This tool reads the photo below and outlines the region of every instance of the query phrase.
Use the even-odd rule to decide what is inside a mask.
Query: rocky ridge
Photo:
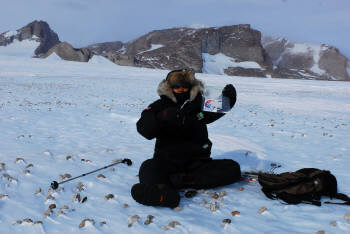
[[[273,70],[272,77],[281,77],[301,79],[312,79],[335,80],[350,80],[348,72],[349,68],[349,60],[335,47],[323,44],[321,45],[312,45],[301,43],[295,43],[282,38],[264,37],[262,43],[273,63]]]
[[[86,48],[77,49],[67,42],[62,42],[58,44],[57,44],[50,49],[44,56],[44,59],[48,57],[53,53],[57,54],[59,57],[65,60],[71,61],[84,62],[88,62],[93,55],[92,51],[90,49]]]
[[[80,49],[75,48],[67,42],[60,42],[57,34],[51,30],[48,24],[43,21],[35,21],[20,29],[0,34],[0,46],[6,46],[17,40],[34,40],[41,43],[35,51],[35,57],[47,58],[54,53],[65,60],[87,62],[94,55],[100,55],[105,57],[118,65],[165,69],[169,70],[185,68],[191,68],[197,72],[201,72],[237,76],[306,79],[336,80],[349,81],[350,62],[337,48],[326,45],[312,45],[291,42],[283,38],[262,37],[259,31],[251,28],[249,24],[204,28],[193,28],[183,27],[152,31],[134,40],[124,43],[119,41],[94,44]]]
[[[261,39],[261,33],[247,25],[235,25],[222,27],[196,29],[192,28],[176,28],[161,30],[156,30],[127,43],[117,42],[95,44],[88,47],[94,54],[104,56],[116,64],[126,66],[135,66],[171,70],[185,67],[193,69],[197,72],[213,73],[206,70],[206,63],[213,60],[216,64],[215,55],[224,56],[227,61],[224,67],[214,73],[235,76],[260,77],[303,79],[336,80],[349,81],[350,62],[337,48],[327,45],[310,45],[302,43],[295,43],[282,38],[265,37]],[[255,66],[247,66],[246,63],[255,63]]]
[[[6,46],[10,44],[16,40],[20,41],[27,40],[34,40],[41,43],[34,52],[35,57],[43,57],[48,51],[51,48],[60,42],[58,35],[54,32],[46,22],[42,21],[34,21],[20,29],[13,31],[8,31],[0,34],[0,46]]]
[[[118,49],[110,50],[106,50],[105,44],[97,44],[89,46],[90,49],[94,48],[94,53],[101,55],[106,57],[115,63],[121,65],[136,66],[163,69],[179,69],[185,67],[194,69],[197,72],[202,72],[203,68],[203,54],[207,54],[214,55],[220,53],[230,58],[236,62],[249,61],[253,61],[262,66],[261,70],[266,70],[269,66],[268,58],[261,44],[261,33],[251,28],[250,25],[235,25],[215,28],[205,28],[197,29],[184,27],[153,31],[134,40],[121,45],[118,41]],[[248,69],[244,69],[256,76],[265,76],[265,74],[260,75],[261,72],[255,72]]]

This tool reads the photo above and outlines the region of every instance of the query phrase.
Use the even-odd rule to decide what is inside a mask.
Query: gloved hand
[[[169,107],[161,111],[156,114],[156,118],[160,120],[174,125],[178,123],[179,119],[178,109],[175,107]]]
[[[224,88],[222,92],[222,95],[229,98],[230,102],[230,107],[232,108],[236,102],[236,91],[235,87],[231,84],[227,84]]]

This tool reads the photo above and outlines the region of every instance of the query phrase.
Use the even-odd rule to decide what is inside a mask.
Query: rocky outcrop
[[[283,38],[278,38],[266,37],[261,41],[273,64],[273,68],[272,77],[292,78],[299,79],[312,79],[335,80],[350,80],[347,68],[348,59],[343,55],[334,47],[326,45],[311,45],[291,42]]]
[[[119,65],[164,69],[170,70],[186,68],[190,68],[198,72],[204,72],[218,74],[225,74],[233,76],[262,77],[304,79],[349,80],[350,62],[337,48],[326,45],[312,45],[291,42],[283,38],[261,37],[261,33],[253,29],[247,24],[220,27],[200,28],[192,28],[184,27],[153,31],[134,40],[125,43],[118,41],[94,44],[84,48],[77,49],[66,42],[61,43],[56,33],[50,29],[49,25],[43,21],[35,21],[20,29],[0,34],[0,46],[7,46],[15,41],[32,40],[36,41],[40,45],[34,50],[35,57],[47,57],[54,53],[65,60],[87,62],[94,55],[101,55]],[[33,48],[37,47],[35,42]]]
[[[83,48],[79,49],[73,48],[73,46],[66,42],[63,42],[58,44],[53,47],[46,53],[44,57],[49,57],[52,53],[56,53],[59,57],[65,60],[72,61],[84,62],[88,62],[89,60],[93,55],[92,51],[91,50],[87,48]]]
[[[119,41],[115,41],[117,42],[111,42],[99,43],[88,46],[87,48],[91,50],[94,54],[98,54],[98,55],[102,54],[106,54],[108,52],[118,52],[123,46],[123,42]]]
[[[58,35],[54,31],[50,29],[49,25],[43,21],[33,21],[33,22],[18,30],[14,31],[8,31],[4,33],[0,34],[0,46],[6,46],[10,44],[15,40],[21,41],[26,40],[34,40],[41,43],[36,49],[34,53],[36,57],[42,57],[51,48],[56,44],[60,43]]]
[[[110,50],[103,44],[96,44],[89,47],[94,47],[94,53],[106,57],[115,63],[120,65],[135,66],[163,69],[178,69],[186,67],[194,69],[197,72],[202,72],[203,64],[203,53],[207,53],[213,55],[221,53],[231,58],[236,62],[251,61],[257,62],[263,67],[269,67],[268,58],[261,44],[261,32],[250,28],[250,25],[235,25],[225,27],[196,29],[192,28],[174,28],[170,29],[153,31],[130,42],[123,44],[114,44],[115,48]],[[245,68],[240,66],[240,69],[228,69],[228,74],[233,75],[241,74],[239,75],[250,74],[260,76],[265,76],[266,72],[259,70],[256,74],[255,70],[250,70],[244,73]]]
[[[233,67],[229,67],[225,69],[224,68],[224,73],[228,75],[235,76],[253,77],[266,77],[267,75],[266,70],[259,69],[255,68],[251,68]]]
[[[320,56],[318,63],[319,68],[325,71],[325,76],[326,74],[327,78],[333,80],[333,79],[338,80],[350,80],[350,75],[348,72],[348,61],[349,61],[345,56],[341,54],[337,48],[330,46],[324,46],[323,50],[321,51]]]

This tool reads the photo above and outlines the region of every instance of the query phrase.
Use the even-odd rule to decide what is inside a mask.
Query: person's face
[[[188,88],[185,88],[182,87],[178,88],[173,88],[173,92],[176,93],[183,93],[188,92]]]
[[[174,85],[173,87],[172,85],[172,89],[174,93],[183,93],[188,92],[190,87],[186,85],[180,85],[182,86],[178,85]]]

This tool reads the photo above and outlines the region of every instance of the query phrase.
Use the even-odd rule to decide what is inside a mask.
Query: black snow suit
[[[139,173],[140,183],[149,184],[167,184],[176,189],[180,188],[189,187],[198,189],[203,188],[211,188],[234,183],[240,179],[240,165],[231,159],[214,160],[210,157],[212,144],[208,137],[207,125],[222,117],[225,114],[202,111],[202,95],[204,87],[201,81],[196,80],[195,84],[191,89],[188,101],[184,103],[178,101],[165,79],[159,84],[158,91],[160,99],[151,104],[142,112],[141,117],[137,123],[137,131],[143,136],[148,139],[152,139],[156,138],[155,149],[153,158],[147,160],[141,165]],[[171,123],[161,121],[157,116],[169,107],[176,107],[178,110],[178,121]]]

